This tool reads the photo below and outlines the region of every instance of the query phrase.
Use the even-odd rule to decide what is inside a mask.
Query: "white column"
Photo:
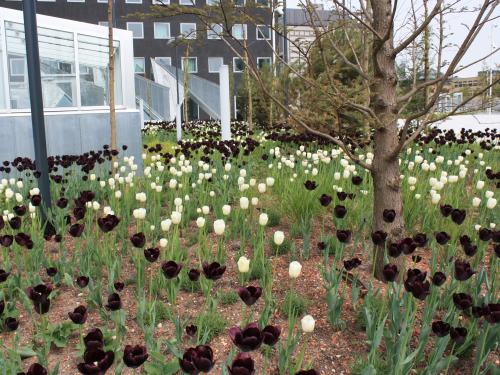
[[[222,139],[223,141],[231,139],[230,122],[230,110],[231,106],[230,102],[229,77],[229,70],[228,65],[221,65],[219,72],[220,101],[220,111],[221,131]]]

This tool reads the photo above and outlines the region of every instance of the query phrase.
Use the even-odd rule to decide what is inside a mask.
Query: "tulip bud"
[[[198,228],[203,228],[205,225],[205,218],[203,217],[198,217],[196,221],[196,224]]]
[[[247,197],[241,197],[240,200],[240,208],[244,210],[248,209],[249,205],[249,201]]]
[[[310,315],[305,315],[301,320],[301,325],[303,332],[308,333],[310,333],[314,331],[315,326],[315,322],[314,318]]]
[[[172,221],[171,219],[166,219],[162,221],[161,222],[161,227],[162,231],[166,232],[169,231],[170,227],[171,227]]]
[[[229,205],[225,205],[222,207],[222,211],[223,215],[227,216],[230,215],[231,210],[231,206]]]
[[[283,232],[281,231],[276,231],[274,234],[274,243],[278,246],[282,245],[285,237]]]
[[[477,197],[474,197],[472,201],[473,208],[474,207],[478,207],[480,205],[481,201],[481,199]]]
[[[490,198],[488,198],[486,205],[488,209],[493,209],[497,204],[497,199],[496,199],[492,197]]]
[[[250,264],[250,260],[244,256],[241,256],[238,261],[237,263],[238,269],[240,273],[247,273],[249,272]]]
[[[268,221],[268,215],[265,213],[261,213],[259,216],[259,225],[263,226],[267,225]]]
[[[292,261],[289,266],[289,276],[294,279],[298,278],[301,272],[302,266],[299,262],[295,261]]]
[[[168,243],[168,240],[164,238],[162,238],[159,240],[159,244],[161,248],[163,248],[167,247]]]
[[[215,220],[213,224],[214,230],[215,233],[220,236],[221,235],[223,235],[225,230],[225,224],[224,220],[220,219],[216,220]]]

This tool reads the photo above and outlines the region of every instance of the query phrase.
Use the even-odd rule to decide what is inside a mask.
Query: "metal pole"
[[[177,141],[180,141],[182,137],[181,122],[180,114],[181,116],[180,106],[179,83],[178,66],[179,65],[178,58],[178,49],[177,40],[175,45],[174,52],[175,66],[176,80],[176,94],[177,98],[176,115],[176,135]]]
[[[51,204],[49,175],[47,159],[47,150],[45,130],[43,103],[41,80],[39,49],[38,43],[36,13],[36,0],[23,0],[24,25],[27,61],[29,89],[30,94],[31,114],[35,156],[36,167],[40,175],[38,179],[38,184],[41,194],[43,205],[41,212],[42,223],[46,223],[46,209],[50,208]]]
[[[283,35],[284,39],[283,54],[284,65],[285,71],[284,69],[285,74],[284,81],[284,104],[288,110],[289,99],[288,84],[288,74],[287,76],[288,68],[287,66],[288,62],[288,49],[287,26],[287,4],[286,0],[283,0]],[[288,118],[288,113],[284,115]]]

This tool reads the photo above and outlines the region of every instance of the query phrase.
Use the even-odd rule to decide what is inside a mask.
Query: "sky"
[[[444,50],[443,55],[445,61],[451,61],[457,50],[457,44],[461,43],[467,33],[467,29],[466,25],[472,24],[475,18],[476,13],[466,12],[465,11],[445,16],[445,35],[448,35],[446,42],[452,45]],[[484,27],[465,56],[461,61],[461,65],[466,65],[489,53],[495,48],[500,47],[500,19],[491,22]],[[407,15],[411,7],[411,0],[399,0],[397,15],[395,21],[396,31],[396,41],[403,38],[408,31],[405,27],[409,23]],[[457,76],[464,77],[477,76],[477,72],[485,68],[485,63],[481,62],[466,69],[458,73]],[[460,9],[466,6],[469,7],[479,6],[483,2],[480,0],[453,0],[454,2],[459,1],[455,8]],[[500,69],[500,50],[486,61],[487,66],[492,66]],[[301,0],[287,0],[287,7],[298,7]],[[413,0],[417,11],[422,11],[422,0]],[[324,4],[325,8],[331,7],[332,2],[328,0],[317,0],[317,2]],[[346,4],[352,3],[353,8],[358,4],[358,0],[345,0]],[[500,6],[499,5],[492,16],[500,17]],[[432,9],[436,0],[429,0],[429,8]],[[452,0],[445,0],[446,5]],[[437,22],[433,26],[437,28]],[[492,45],[495,46],[492,50]]]

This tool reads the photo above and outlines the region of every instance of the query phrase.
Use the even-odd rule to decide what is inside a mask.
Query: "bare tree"
[[[116,150],[117,146],[116,141],[116,123],[115,100],[115,94],[114,90],[115,82],[115,57],[113,35],[113,12],[114,0],[108,0],[108,8],[107,12],[108,22],[108,46],[109,68],[108,86],[110,114],[110,127],[111,149]]]
[[[460,8],[462,0],[435,0],[431,8],[426,0],[423,16],[416,18],[412,28],[402,37],[395,39],[395,21],[397,13],[403,9],[397,0],[360,0],[356,7],[341,0],[329,0],[332,7],[344,16],[340,18],[340,25],[349,46],[353,32],[362,33],[366,50],[360,54],[353,46],[350,58],[340,46],[334,27],[328,27],[317,14],[317,9],[309,0],[305,0],[304,10],[315,33],[314,43],[324,59],[329,85],[322,86],[291,64],[286,66],[294,77],[303,80],[309,88],[331,100],[332,105],[355,111],[364,118],[365,131],[372,133],[374,159],[370,165],[357,157],[351,141],[341,134],[317,129],[306,123],[296,111],[289,109],[277,95],[265,85],[253,59],[247,60],[247,69],[259,85],[263,94],[270,98],[281,111],[288,114],[290,119],[308,132],[327,139],[341,148],[352,161],[370,172],[374,187],[373,214],[373,231],[383,231],[388,233],[388,241],[397,242],[404,236],[405,228],[400,179],[399,155],[404,148],[410,144],[431,124],[457,112],[473,98],[470,98],[446,113],[435,116],[434,110],[445,85],[451,77],[471,65],[461,66],[461,62],[466,52],[471,49],[478,35],[486,24],[499,18],[493,14],[500,0],[481,0],[480,6],[470,10],[474,15],[474,21],[468,26],[467,34],[448,63],[444,65],[442,54],[444,46],[443,28],[444,18],[464,8]],[[175,5],[154,7],[150,17],[163,17],[184,14],[194,15],[200,24],[209,27],[214,23],[219,23],[224,30],[219,36],[235,54],[243,58],[248,52],[247,45],[231,36],[231,28],[233,24],[242,22],[258,24],[263,21],[257,19],[245,8],[236,7],[230,1],[222,0],[216,5],[200,9]],[[415,79],[410,89],[403,93],[398,93],[397,59],[408,51],[417,41],[423,42],[426,65],[423,79]],[[337,88],[337,81],[325,53],[326,45],[335,52],[337,58],[357,73],[364,91],[362,95],[347,95]],[[430,26],[434,21],[439,23],[438,63],[436,76],[430,76]],[[398,120],[411,99],[423,93],[426,97],[425,104],[414,113],[408,114],[402,128],[398,128]],[[384,246],[375,246],[373,257],[374,275],[381,280],[384,261]],[[395,221],[388,223],[383,220],[384,209],[394,209],[396,213]],[[473,97],[480,95],[500,80],[496,80],[476,91]],[[284,64],[282,57],[276,52],[276,62]],[[498,50],[480,57],[476,62],[480,62]],[[275,27],[274,32],[281,36],[281,30]],[[410,0],[412,5],[421,4],[415,0]]]

